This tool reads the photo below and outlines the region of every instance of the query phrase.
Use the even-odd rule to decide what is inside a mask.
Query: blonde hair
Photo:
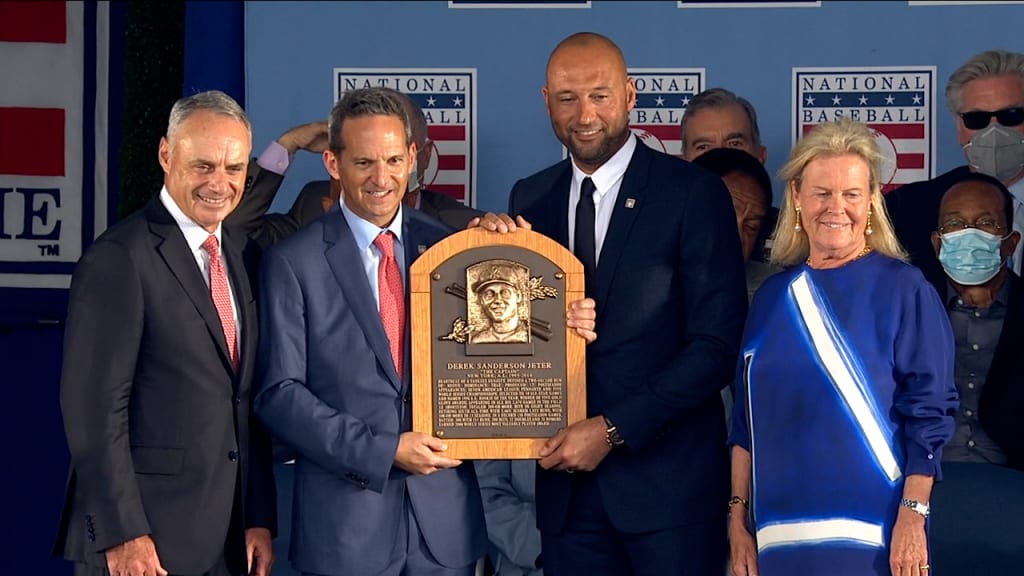
[[[906,261],[908,256],[896,237],[886,211],[880,184],[880,163],[882,156],[876,144],[872,130],[862,123],[844,118],[837,121],[819,124],[804,136],[792,149],[789,159],[779,172],[779,177],[786,182],[778,222],[774,232],[770,262],[783,266],[793,266],[803,261],[809,256],[809,243],[806,232],[796,230],[797,216],[793,195],[801,184],[803,173],[809,163],[819,158],[853,155],[863,159],[869,169],[869,178],[871,215],[869,221],[873,233],[866,237],[867,244],[876,251],[893,258]]]

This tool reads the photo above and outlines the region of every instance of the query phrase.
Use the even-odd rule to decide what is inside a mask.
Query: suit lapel
[[[401,384],[394,366],[387,337],[380,319],[376,302],[366,278],[362,272],[362,258],[346,220],[340,210],[332,210],[330,217],[324,220],[325,257],[331,270],[347,301],[353,314],[364,333],[379,363],[384,369],[390,383],[397,391],[401,391]],[[359,266],[352,268],[354,262]]]
[[[245,382],[254,364],[258,330],[256,316],[252,314],[250,304],[253,300],[253,296],[243,253],[243,249],[245,245],[245,236],[237,235],[226,227],[222,227],[222,245],[225,258],[228,269],[229,279],[240,319],[241,329],[239,340],[241,347],[241,352],[239,360],[239,382]]]
[[[565,169],[556,181],[551,191],[538,202],[539,210],[529,210],[535,218],[539,215],[544,218],[552,218],[546,226],[537,226],[538,229],[552,231],[552,239],[567,247],[570,246],[568,227],[568,215],[574,213],[575,207],[569,207],[569,197],[573,171],[568,161],[566,161]]]
[[[596,293],[591,295],[599,304],[605,301],[620,258],[630,231],[637,215],[643,207],[643,198],[646,192],[651,153],[644,144],[638,142],[635,151],[624,175],[601,250],[597,271]]]
[[[193,255],[189,250],[184,238],[176,222],[163,206],[158,194],[146,208],[151,231],[156,238],[156,249],[203,319],[211,336],[215,342],[222,358],[229,370],[233,371],[231,365],[223,330],[209,291]]]

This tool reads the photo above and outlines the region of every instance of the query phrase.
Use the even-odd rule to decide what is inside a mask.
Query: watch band
[[[900,502],[901,506],[908,508],[925,518],[929,517],[930,511],[930,504],[924,503],[914,500],[903,498]]]
[[[602,416],[606,425],[606,441],[609,447],[614,448],[622,445],[624,441],[618,431],[616,426],[606,417]]]

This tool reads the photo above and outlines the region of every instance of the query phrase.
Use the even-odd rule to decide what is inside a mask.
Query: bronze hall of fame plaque
[[[574,255],[558,243],[538,233],[521,229],[505,235],[477,228],[457,232],[423,252],[410,268],[412,359],[413,430],[443,438],[448,446],[447,456],[462,459],[538,459],[541,445],[561,428],[585,418],[585,342],[565,322],[569,303],[584,296],[583,266]]]

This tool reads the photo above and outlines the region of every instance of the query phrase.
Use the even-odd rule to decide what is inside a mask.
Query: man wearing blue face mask
[[[937,229],[931,236],[934,251],[946,275],[944,290],[939,292],[947,306],[955,341],[955,382],[961,399],[954,435],[943,451],[943,461],[987,463],[1010,466],[1024,471],[1024,422],[1020,417],[1020,407],[1024,401],[1024,359],[1020,354],[1019,343],[1024,340],[1024,282],[1004,264],[1020,242],[1021,234],[1012,230],[1013,200],[1008,190],[998,179],[974,172],[954,185],[941,197]]]
[[[929,231],[933,228],[941,197],[953,184],[973,173],[987,174],[1002,182],[1009,190],[1013,198],[1014,230],[1024,231],[1024,54],[1000,50],[990,50],[974,56],[950,75],[945,92],[947,106],[954,120],[958,142],[968,163],[933,179],[905,185],[887,194],[886,205],[899,240],[911,255],[912,261],[930,278],[942,278],[942,268],[929,243]],[[1007,261],[1011,269],[1020,275],[1024,245],[1019,245]],[[940,294],[944,294],[944,283],[936,286]]]

